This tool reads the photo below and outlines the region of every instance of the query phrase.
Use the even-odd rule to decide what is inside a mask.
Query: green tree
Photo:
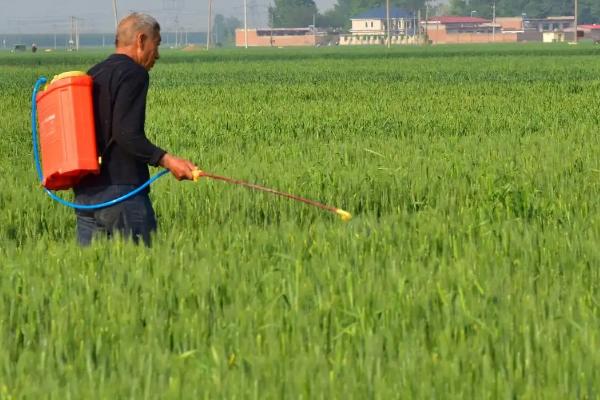
[[[508,16],[520,16],[524,13],[531,17],[545,17],[555,15],[573,15],[574,7],[574,0],[495,0],[497,17]],[[386,5],[384,0],[338,0],[333,8],[319,17],[319,26],[349,27],[351,17],[369,9]],[[470,16],[472,11],[474,16],[492,19],[494,0],[450,0],[448,6],[438,7],[437,12],[447,13],[454,15]],[[600,0],[579,0],[579,23],[600,23]],[[409,11],[422,10],[422,17],[425,9],[425,0],[391,0],[391,4]],[[435,8],[430,7],[430,15],[438,15]]]
[[[574,0],[496,0],[496,15],[500,17],[505,16],[521,16],[524,12],[527,16],[534,17],[541,17],[565,15],[573,15],[574,9]],[[451,0],[449,10],[452,15],[462,15],[466,16],[470,15],[471,11],[476,11],[475,15],[485,18],[492,18],[494,0]],[[587,23],[600,22],[600,1],[596,0],[579,0],[579,7],[578,18],[581,23]]]
[[[279,28],[288,27],[286,28],[301,27],[305,27],[312,24],[317,14],[317,8],[314,0],[274,0],[274,6],[269,7],[269,19],[271,22],[272,27]]]
[[[581,0],[579,3],[579,20],[583,23],[600,23],[600,1],[596,0]]]
[[[229,46],[234,45],[235,41],[235,29],[241,27],[241,21],[234,17],[225,17],[221,14],[216,14],[214,18],[213,29],[213,39],[217,46]]]
[[[386,0],[338,0],[332,9],[325,12],[320,20],[320,26],[345,27],[349,27],[350,23],[350,18],[370,9],[385,6]],[[398,7],[410,12],[417,12],[417,10],[425,11],[425,0],[391,0],[390,5],[394,7]]]

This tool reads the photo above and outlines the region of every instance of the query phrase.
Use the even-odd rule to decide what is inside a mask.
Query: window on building
[[[368,22],[365,22],[365,26],[367,29],[368,25]]]
[[[373,26],[373,22],[371,20],[371,24],[370,25],[372,29]]]

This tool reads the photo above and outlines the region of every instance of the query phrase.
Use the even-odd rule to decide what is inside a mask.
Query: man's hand
[[[193,171],[198,169],[193,163],[187,160],[180,158],[174,156],[167,153],[160,159],[160,165],[165,168],[169,170],[175,177],[179,181],[187,179],[188,180],[194,180]]]

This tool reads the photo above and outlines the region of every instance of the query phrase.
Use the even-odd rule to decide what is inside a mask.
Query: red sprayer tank
[[[39,134],[44,187],[51,190],[60,190],[72,188],[85,176],[91,173],[95,174],[99,173],[99,161],[97,151],[92,96],[93,82],[91,77],[82,72],[69,72],[56,76],[45,89],[37,94],[36,100],[38,112]]]

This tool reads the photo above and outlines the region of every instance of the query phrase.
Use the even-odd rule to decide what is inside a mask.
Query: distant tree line
[[[240,28],[242,25],[241,21],[237,18],[233,17],[226,17],[221,14],[216,14],[214,19],[211,38],[217,46],[231,46],[235,44],[235,29]]]
[[[386,5],[386,0],[338,0],[333,8],[325,12],[320,20],[321,26],[344,27],[349,27],[351,17],[373,8],[381,7]],[[390,0],[390,6],[400,8],[409,11],[414,11],[421,10],[423,19],[425,16],[426,0]],[[433,12],[439,7],[430,6],[430,11]]]
[[[574,15],[574,0],[496,0],[496,16],[520,16],[524,14],[529,17],[544,17],[553,16]],[[473,15],[491,19],[494,1],[492,0],[450,0],[449,12],[454,15],[470,15],[473,10]],[[578,9],[578,15],[579,23],[583,24],[588,23],[600,22],[600,0],[579,0]]]
[[[319,14],[314,0],[274,0],[273,6],[269,7],[269,24],[273,27],[305,27],[311,25],[314,19],[318,27],[332,27],[345,28],[349,27],[351,17],[365,11],[376,7],[385,6],[385,0],[338,0],[332,9]],[[525,13],[528,17],[543,17],[559,15],[573,15],[574,9],[574,0],[496,0],[496,16],[520,16]],[[476,16],[491,19],[494,0],[451,0],[448,5],[429,6],[431,15],[439,15],[444,14],[451,15]],[[600,0],[579,0],[579,23],[600,23]],[[391,0],[389,4],[410,11],[421,10],[422,19],[425,15],[426,0]]]

